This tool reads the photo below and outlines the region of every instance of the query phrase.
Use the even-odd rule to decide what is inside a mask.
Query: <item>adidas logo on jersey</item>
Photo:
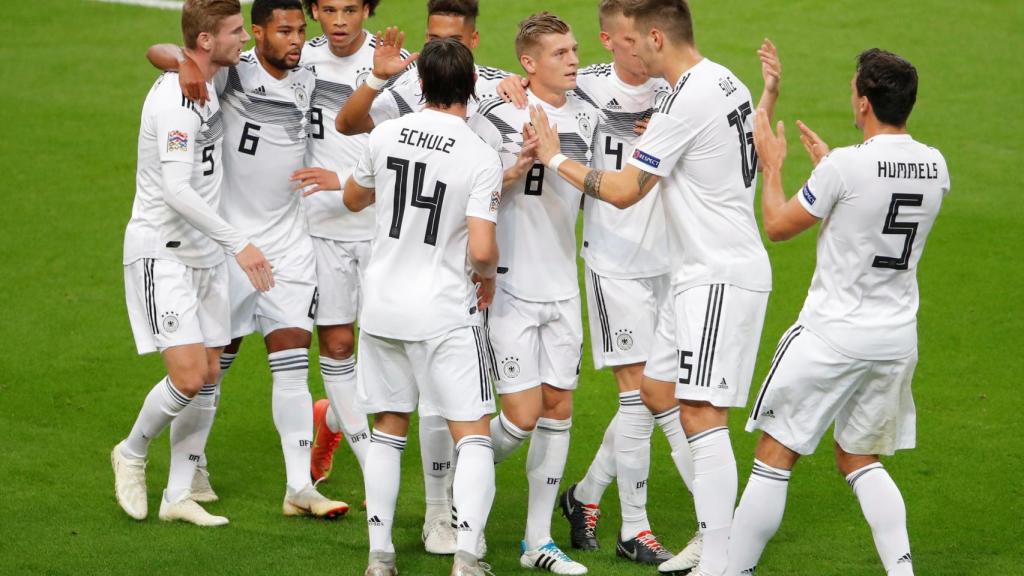
[[[897,564],[906,563],[911,563],[912,561],[912,556],[910,552],[908,552],[902,556],[898,559]]]
[[[608,110],[621,110],[622,108],[618,102],[616,98],[614,98],[606,104],[605,108]]]
[[[368,524],[374,526],[378,527],[382,527],[383,526],[383,522],[381,521],[377,515],[375,515],[368,519]]]
[[[266,91],[265,87],[262,85],[252,90],[252,93],[257,95],[266,96]]]

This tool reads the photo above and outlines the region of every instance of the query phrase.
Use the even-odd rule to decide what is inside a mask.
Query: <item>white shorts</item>
[[[139,355],[187,344],[202,344],[209,348],[226,346],[230,340],[230,315],[228,303],[228,271],[225,263],[209,268],[193,268],[172,260],[144,258],[124,266],[126,301],[131,325]]]
[[[851,358],[836,351],[817,335],[798,324],[784,334],[773,357],[772,363],[746,426],[747,430],[761,429],[792,450],[805,455],[812,453],[831,424],[835,422],[834,439],[847,453],[863,455],[891,455],[897,450],[914,448],[916,440],[916,412],[910,386],[917,361],[917,354],[895,360],[863,360]]]
[[[588,267],[585,278],[592,352],[595,369],[599,370],[607,366],[621,366],[646,362],[650,352],[660,303],[667,295],[669,283],[668,275],[649,278],[619,279],[602,276]]]
[[[518,392],[546,384],[565,390],[574,390],[577,384],[582,356],[583,335],[580,297],[576,296],[566,300],[550,302],[533,302],[520,299],[506,292],[499,285],[492,304],[486,312],[487,329],[496,359],[498,393],[503,395]]]
[[[471,422],[495,412],[495,405],[492,387],[493,372],[487,352],[484,331],[481,327],[465,326],[426,341],[404,341],[377,337],[361,330],[359,334],[357,384],[357,406],[369,415],[384,412],[412,413],[420,403],[433,415],[439,415],[450,421]]]
[[[760,340],[769,293],[751,291],[725,283],[693,287],[669,297],[660,311],[651,355],[645,368],[645,375],[656,380],[675,382],[675,397],[681,400],[704,401],[718,407],[742,407],[746,404]]]
[[[239,338],[258,331],[265,336],[279,329],[288,328],[298,328],[311,332],[317,309],[318,299],[315,258],[308,244],[301,244],[297,248],[272,261],[275,286],[266,292],[260,292],[253,287],[247,275],[233,259],[229,266],[231,314],[231,338]]]
[[[372,249],[372,241],[350,242],[311,237],[316,261],[316,271],[319,299],[315,325],[322,326],[345,325],[354,323],[358,316],[361,294],[362,278],[367,266]]]

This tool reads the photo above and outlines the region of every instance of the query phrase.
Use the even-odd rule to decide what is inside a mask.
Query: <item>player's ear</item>
[[[476,49],[478,45],[480,40],[479,31],[474,29],[474,30],[470,36],[469,40],[469,44],[468,46],[471,51]]]
[[[534,60],[531,55],[524,52],[519,58],[521,66],[527,74],[531,74],[535,73],[536,69]]]
[[[599,34],[599,38],[603,46],[607,50],[611,50],[610,42],[611,40],[610,35],[606,32],[602,30]]]
[[[212,36],[207,32],[200,32],[198,36],[196,41],[197,45],[202,51],[207,52],[211,52],[213,47],[214,40]]]
[[[313,20],[319,22],[319,11],[317,2],[312,2],[310,5],[310,9],[311,15]],[[364,4],[364,10],[366,8]]]

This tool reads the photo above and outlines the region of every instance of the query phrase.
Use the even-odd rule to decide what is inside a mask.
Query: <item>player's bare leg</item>
[[[490,421],[490,430],[496,462],[501,462],[522,445],[531,435],[542,412],[542,394],[541,387],[537,386],[523,391],[501,395],[501,412]]]
[[[680,400],[680,417],[693,455],[694,471],[693,492],[698,524],[702,535],[703,545],[700,563],[695,570],[695,576],[723,574],[726,568],[729,535],[736,498],[738,480],[735,458],[733,453],[727,423],[728,409],[714,406],[707,402]]]
[[[859,455],[848,453],[836,442],[835,447],[837,468],[844,476],[859,500],[863,514],[871,528],[876,548],[887,574],[893,576],[912,576],[914,572],[906,523],[906,511],[905,504],[899,489],[879,460],[878,455]]]
[[[353,452],[361,469],[364,465],[369,435],[366,416],[354,407],[356,380],[354,350],[354,328],[352,324],[317,326],[320,354],[320,367],[328,400],[318,401],[314,412],[314,440],[311,457],[311,474],[314,482],[328,477],[332,468],[334,452],[343,434]]]
[[[406,444],[409,425],[409,414],[386,412],[375,415],[364,471],[364,485],[367,502],[367,511],[369,538],[369,551],[368,566],[364,576],[392,576],[398,573],[395,564],[395,551],[392,539],[392,527],[400,484],[401,456]]]
[[[308,368],[311,333],[299,328],[282,328],[265,335],[265,340],[272,377],[272,410],[274,422],[279,434],[284,455],[287,487],[283,507],[284,515],[306,515],[330,518],[345,514],[349,506],[343,502],[331,501],[319,494],[311,484],[309,470],[313,426],[312,417],[312,399],[308,387]]]
[[[495,488],[494,454],[491,445],[489,426],[490,418],[486,416],[474,422],[447,422],[455,447],[456,460],[453,485],[452,521],[457,527],[457,545],[452,573],[456,576],[479,574],[480,545],[494,498]]]

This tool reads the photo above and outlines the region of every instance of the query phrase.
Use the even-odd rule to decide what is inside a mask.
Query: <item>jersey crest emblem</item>
[[[371,70],[364,68],[358,72],[355,83],[355,85],[357,88],[363,84],[364,84]]]
[[[588,140],[592,137],[592,126],[587,114],[583,113],[579,113],[577,116],[578,123],[581,134]]]
[[[629,330],[621,330],[616,333],[615,341],[618,348],[622,351],[628,351],[632,349],[634,345],[634,340],[632,336],[632,332]]]
[[[506,379],[515,379],[520,375],[521,369],[517,358],[513,357],[505,357],[502,362],[502,377]]]
[[[188,134],[181,131],[173,130],[167,133],[167,152],[186,152],[188,149]]]
[[[167,312],[161,315],[161,326],[164,331],[168,333],[176,332],[180,324],[177,315],[173,312]]]
[[[297,105],[300,109],[305,109],[309,104],[309,96],[303,86],[296,84],[294,87],[294,91],[295,101]]]

